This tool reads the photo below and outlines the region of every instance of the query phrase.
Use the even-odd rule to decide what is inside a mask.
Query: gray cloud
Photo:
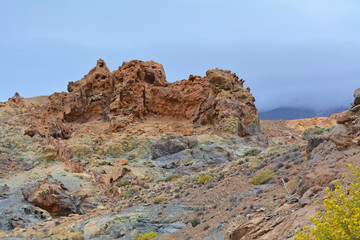
[[[95,64],[98,58],[103,58],[113,70],[126,61],[133,59],[154,60],[164,64],[168,81],[175,81],[187,78],[189,74],[204,75],[207,69],[217,67],[231,70],[246,80],[245,85],[250,86],[255,97],[258,108],[262,110],[291,105],[319,108],[346,105],[352,100],[352,91],[359,86],[360,78],[360,35],[358,28],[360,21],[360,1],[283,1],[175,1],[85,1],[0,1],[0,9],[4,10],[0,16],[2,37],[0,41],[0,101],[4,101],[16,91],[26,97],[50,94],[55,91],[65,91],[67,82],[81,79]]]

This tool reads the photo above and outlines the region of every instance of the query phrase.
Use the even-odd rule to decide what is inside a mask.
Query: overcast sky
[[[190,74],[204,76],[207,69],[216,68],[229,69],[245,80],[245,86],[249,86],[256,99],[256,105],[261,111],[282,106],[311,106],[315,108],[324,108],[348,105],[353,99],[353,91],[360,86],[360,1],[279,0],[217,1],[206,0],[174,1],[94,1],[62,1],[0,0],[0,101],[5,101],[17,91],[24,97],[48,95],[56,91],[66,91],[67,82],[79,80],[95,65],[98,58],[104,58],[110,70],[114,70],[125,61],[135,59],[156,61],[163,64],[169,82],[188,78]]]

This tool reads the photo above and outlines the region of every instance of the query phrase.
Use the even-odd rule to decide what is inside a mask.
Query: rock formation
[[[100,120],[111,121],[111,131],[119,131],[136,120],[151,119],[167,119],[177,121],[186,121],[198,125],[213,125],[217,130],[229,132],[241,136],[256,135],[260,132],[258,112],[254,104],[255,99],[250,93],[250,89],[242,87],[244,81],[231,72],[217,69],[206,71],[206,77],[194,76],[190,75],[189,79],[171,83],[166,82],[165,72],[161,64],[152,61],[146,62],[136,60],[125,62],[116,71],[110,72],[103,60],[99,59],[96,66],[82,79],[68,84],[68,92],[54,93],[49,97],[51,102],[41,114],[45,119],[51,116],[55,119],[65,122],[87,122],[93,120]],[[59,130],[59,137],[63,133]]]
[[[39,181],[32,187],[22,189],[22,192],[26,200],[30,203],[36,206],[46,210],[51,214],[55,216],[65,216],[76,212],[76,207],[74,199],[71,195],[69,191],[60,181],[54,180],[44,179],[43,181]]]
[[[330,140],[336,144],[339,150],[343,150],[351,145],[360,145],[360,88],[354,91],[354,102],[350,105],[352,105],[351,109],[342,113],[338,116],[336,120],[338,124],[331,133]]]

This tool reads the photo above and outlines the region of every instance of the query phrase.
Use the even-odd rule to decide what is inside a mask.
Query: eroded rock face
[[[330,135],[330,140],[336,144],[339,150],[343,150],[348,147],[352,145],[360,145],[360,89],[356,89],[354,93],[354,102],[350,105],[352,105],[351,109],[342,113],[338,116],[336,120],[338,124],[333,130]]]
[[[260,132],[258,113],[254,104],[255,100],[248,89],[243,88],[243,80],[239,80],[237,76],[229,71],[215,69],[207,71],[206,77],[190,76],[188,80],[184,80],[168,84],[162,64],[151,62],[144,62],[136,60],[126,62],[115,71],[110,72],[104,61],[100,59],[95,67],[82,79],[76,82],[70,82],[68,86],[68,93],[54,93],[49,97],[51,102],[42,113],[44,117],[52,116],[65,122],[84,122],[101,119],[112,122],[110,127],[112,131],[119,131],[138,119],[152,118],[159,119],[169,119],[179,121],[186,121],[200,125],[213,125],[218,130],[232,133],[240,136],[255,135]]]
[[[46,210],[51,214],[55,216],[66,216],[72,213],[76,213],[76,205],[74,199],[71,195],[69,191],[60,181],[54,180],[50,180],[48,178],[36,182],[33,187],[23,188],[22,191],[23,195],[28,202],[36,206]]]
[[[11,105],[23,106],[25,105],[24,100],[24,98],[20,96],[21,95],[17,92],[15,92],[14,96],[8,99],[8,103]]]

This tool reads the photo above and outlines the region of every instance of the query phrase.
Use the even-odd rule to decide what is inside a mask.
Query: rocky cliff
[[[212,125],[218,130],[232,133],[241,136],[245,136],[258,134],[260,129],[259,124],[258,112],[254,104],[255,100],[250,93],[250,89],[242,87],[244,81],[231,72],[217,69],[207,71],[205,77],[194,76],[190,75],[189,79],[171,83],[166,82],[165,72],[162,65],[153,61],[147,62],[134,60],[129,62],[125,62],[117,70],[110,72],[104,61],[100,59],[95,67],[82,79],[68,84],[68,92],[55,93],[50,96],[50,103],[42,113],[43,118],[54,117],[65,122],[87,122],[93,120],[99,120],[110,121],[112,131],[120,131],[136,120],[153,119],[164,119],[176,121],[185,121],[197,125]]]

